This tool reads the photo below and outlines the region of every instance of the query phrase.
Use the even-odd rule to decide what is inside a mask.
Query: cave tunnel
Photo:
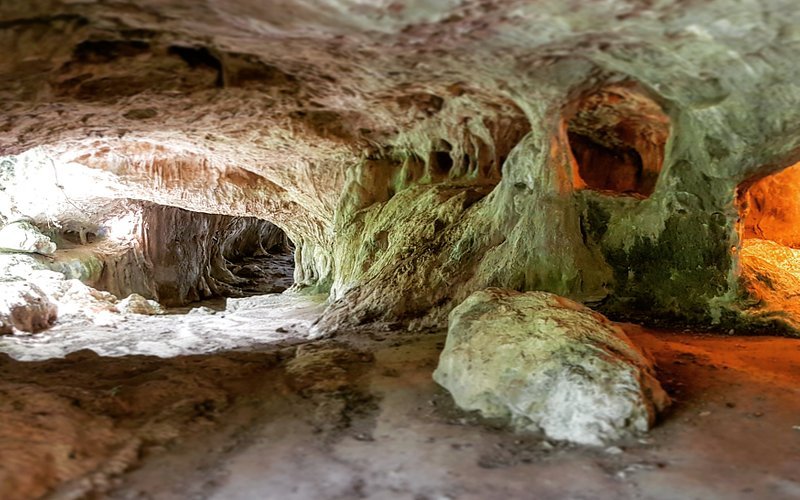
[[[678,2],[447,0],[0,0],[0,499],[173,499],[244,500],[455,499],[800,499],[800,172],[800,73],[797,45],[800,10],[788,0]]]

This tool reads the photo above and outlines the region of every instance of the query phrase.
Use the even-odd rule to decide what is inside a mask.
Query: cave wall
[[[296,282],[307,289],[331,292],[332,305],[322,323],[331,329],[366,321],[415,321],[416,325],[441,324],[450,308],[471,291],[488,286],[554,291],[618,315],[723,324],[748,322],[738,281],[739,214],[735,205],[736,187],[744,181],[800,161],[800,65],[796,65],[800,33],[798,11],[787,0],[642,4],[620,0],[604,4],[546,1],[509,7],[505,2],[444,2],[424,7],[402,1],[392,8],[367,8],[356,2],[298,1],[282,16],[271,2],[229,1],[119,3],[11,0],[0,6],[0,44],[15,57],[2,61],[0,149],[7,161],[27,161],[54,195],[80,200],[79,184],[92,183],[92,196],[129,197],[201,212],[272,219],[297,243]],[[578,100],[619,84],[641,87],[669,116],[670,131],[659,175],[639,198],[592,191],[577,174],[568,131]],[[649,166],[661,152],[645,152]],[[67,172],[82,173],[74,182]]]
[[[777,173],[747,182],[739,190],[739,205],[743,227],[742,231],[744,238],[757,238],[769,240],[794,248],[800,248],[800,197],[797,193],[800,189],[800,165],[794,165]]]

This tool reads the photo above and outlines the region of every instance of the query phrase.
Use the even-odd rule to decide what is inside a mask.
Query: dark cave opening
[[[641,197],[648,197],[653,193],[664,162],[665,149],[670,130],[670,120],[660,106],[635,85],[621,84],[606,87],[596,92],[583,96],[575,102],[567,117],[567,138],[574,163],[573,168],[575,185],[579,188],[585,188],[613,194]]]

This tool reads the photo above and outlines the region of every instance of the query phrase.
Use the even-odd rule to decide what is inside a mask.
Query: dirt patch
[[[536,434],[514,434],[501,424],[458,410],[448,395],[431,380],[445,334],[399,335],[392,332],[352,335],[293,346],[274,346],[268,351],[159,359],[139,356],[105,358],[83,351],[59,360],[25,363],[3,358],[0,362],[0,490],[2,498],[31,498],[50,492],[67,497],[98,494],[111,498],[533,498],[796,498],[800,490],[800,474],[794,464],[800,453],[800,342],[788,338],[725,336],[655,331],[624,325],[632,339],[655,355],[662,381],[675,402],[651,434],[603,448],[586,448],[549,441]]]

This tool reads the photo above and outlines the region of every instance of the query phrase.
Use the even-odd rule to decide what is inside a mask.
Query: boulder
[[[51,255],[55,253],[57,246],[48,237],[40,232],[38,228],[31,223],[26,221],[18,221],[7,225],[0,229],[0,249],[10,251]]]
[[[122,313],[148,315],[157,315],[162,314],[165,312],[161,305],[156,301],[147,299],[140,295],[136,294],[132,294],[120,301],[117,305],[117,309]]]
[[[15,330],[34,333],[49,328],[57,318],[57,307],[39,287],[30,282],[18,281],[11,281],[7,282],[0,282],[0,334],[14,333]]]
[[[450,313],[447,341],[433,378],[451,393],[457,405],[466,410],[476,410],[486,417],[507,419],[515,429],[540,431],[553,439],[589,445],[599,445],[648,430],[654,422],[657,413],[668,405],[669,399],[655,377],[653,364],[628,338],[620,328],[601,315],[571,300],[545,292],[523,293],[496,289],[475,292]]]

